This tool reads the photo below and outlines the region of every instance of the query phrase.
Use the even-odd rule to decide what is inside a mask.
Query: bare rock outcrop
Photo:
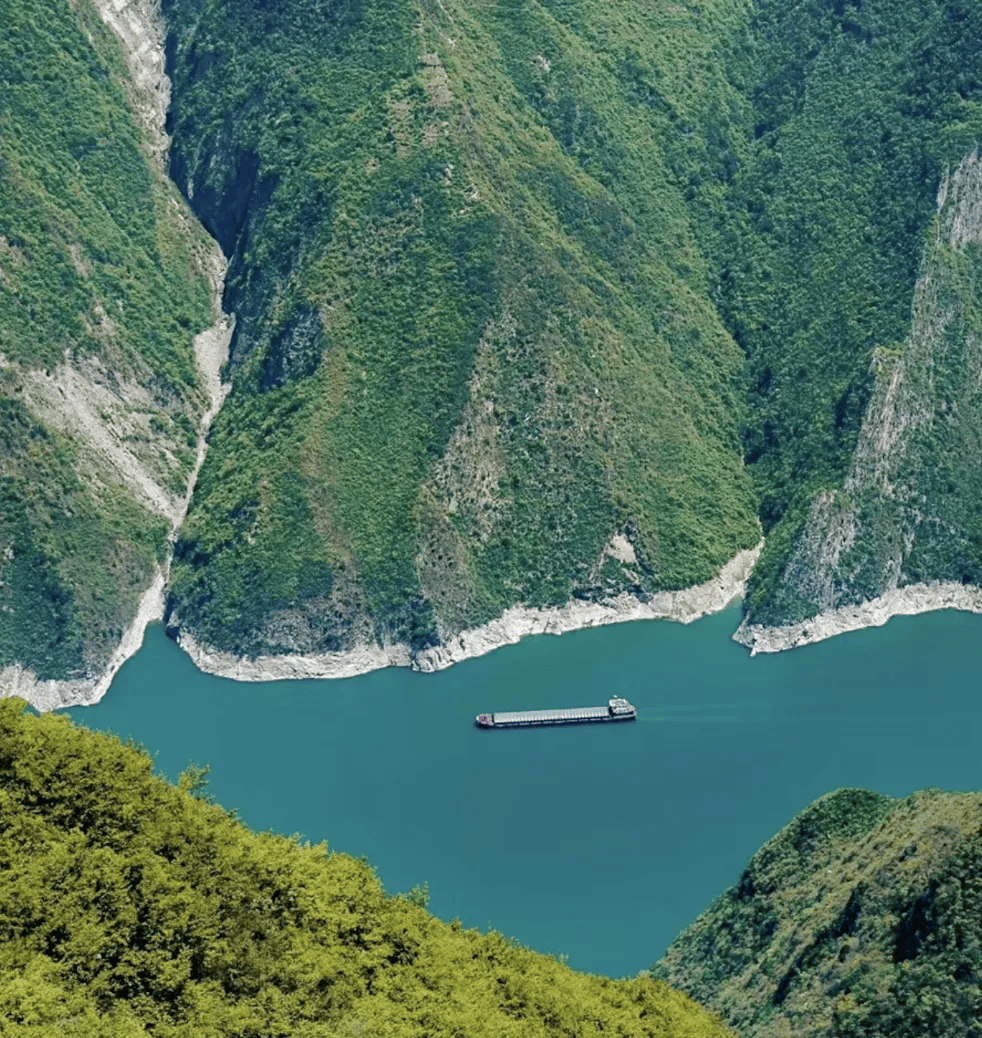
[[[979,591],[948,580],[924,581],[910,563],[915,548],[929,542],[934,566],[963,551],[963,534],[952,506],[929,489],[928,474],[938,466],[933,443],[959,438],[959,427],[970,420],[964,411],[982,376],[982,341],[966,316],[975,303],[973,281],[965,272],[965,247],[982,243],[982,161],[976,149],[944,176],[938,192],[936,220],[914,291],[910,332],[901,346],[877,348],[872,359],[873,388],[849,470],[841,488],[818,492],[781,577],[781,583],[814,607],[815,618],[788,626],[766,627],[744,623],[734,637],[754,651],[774,651],[825,638],[842,630],[883,623],[891,615],[948,607],[978,609]],[[941,354],[953,339],[960,348],[957,377],[950,378],[951,359]]]
[[[130,75],[130,92],[134,109],[144,128],[147,145],[162,169],[169,143],[166,131],[166,119],[170,98],[170,83],[165,71],[165,43],[166,31],[160,7],[160,0],[92,0],[102,20],[120,40]]]

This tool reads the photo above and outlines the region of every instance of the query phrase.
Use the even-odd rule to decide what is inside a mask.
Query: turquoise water
[[[391,669],[344,681],[241,684],[201,674],[159,628],[150,629],[144,648],[124,666],[102,704],[70,712],[80,723],[133,737],[155,755],[159,770],[172,778],[191,761],[211,764],[210,791],[254,828],[296,833],[371,861],[391,893],[428,881],[434,913],[481,929],[494,928],[540,951],[567,955],[572,967],[619,976],[638,972],[659,957],[671,939],[737,877],[751,854],[813,798],[842,785],[858,785],[901,796],[925,785],[964,790],[982,788],[980,676],[982,617],[949,612],[906,618],[789,653],[752,658],[729,638],[740,616],[734,608],[688,626],[648,621],[531,639],[431,676]],[[634,725],[487,732],[474,729],[473,716],[482,711],[590,705],[622,693],[637,705],[641,719]]]

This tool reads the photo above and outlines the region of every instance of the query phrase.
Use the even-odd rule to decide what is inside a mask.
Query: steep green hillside
[[[538,606],[679,588],[706,580],[764,528],[768,541],[748,591],[748,624],[786,625],[920,581],[982,582],[979,248],[982,243],[982,19],[969,0],[710,0],[639,5],[628,0],[556,0],[490,5],[451,0],[163,0],[172,83],[170,173],[231,261],[224,301],[237,318],[228,372],[233,384],[177,548],[168,607],[172,627],[231,654],[323,653],[373,641],[405,643],[416,654],[519,603]],[[156,165],[162,152],[134,118],[154,89],[133,90],[116,43],[86,0],[0,0],[0,386],[0,667],[19,663],[43,678],[89,675],[106,660],[167,548],[167,532],[179,520],[205,401],[190,342],[210,318],[202,238]]]
[[[851,1038],[969,1038],[982,1032],[982,794],[956,794],[927,790],[899,800],[861,790],[841,790],[816,801],[756,854],[739,880],[675,941],[652,972],[717,1011],[743,1038],[827,1036]]]
[[[980,320],[976,267],[982,231],[974,210],[977,183],[936,219],[939,187],[982,142],[982,22],[976,5],[962,0],[799,0],[788,4],[759,3],[754,16],[753,143],[732,184],[733,227],[717,253],[722,267],[722,307],[730,327],[747,352],[750,421],[744,447],[758,487],[767,544],[751,583],[748,604],[751,622],[786,623],[920,579],[981,580],[977,517],[982,465],[973,444],[980,416],[975,370]],[[961,204],[963,233],[952,237],[944,227]],[[874,403],[861,435],[865,410]]]
[[[0,668],[17,662],[44,678],[79,677],[105,664],[159,563],[194,460],[198,419],[204,407],[191,344],[194,334],[210,322],[210,289],[195,257],[205,240],[191,225],[177,193],[151,161],[128,101],[125,69],[116,44],[86,0],[70,6],[62,0],[0,0],[0,343]]]
[[[168,3],[175,88],[173,172],[233,262],[226,302],[240,314],[232,358],[235,387],[180,546],[172,599],[175,620],[213,646],[247,654],[341,648],[360,638],[390,636],[421,649],[518,601],[536,605],[694,584],[753,539],[754,497],[769,539],[747,599],[751,623],[787,624],[916,580],[982,580],[977,512],[982,473],[976,441],[978,181],[971,156],[982,137],[982,22],[962,0],[647,5],[543,2],[514,8],[396,1],[347,6]],[[628,536],[636,564],[604,551],[614,533]],[[963,183],[936,209],[945,176]],[[740,456],[745,454],[757,493],[751,498]]]
[[[381,1036],[579,1036],[604,1035],[725,1038],[720,1022],[677,992],[647,979],[621,981],[576,974],[550,957],[536,955],[495,933],[483,935],[438,921],[419,906],[420,893],[395,898],[384,894],[369,865],[279,836],[252,833],[202,795],[200,770],[188,769],[178,790],[152,775],[152,759],[132,746],[75,728],[64,718],[26,716],[21,700],[0,701],[0,1029],[11,1038],[72,1035],[241,1036],[276,1035],[309,1038],[354,1034]]]
[[[360,638],[391,637],[419,649],[519,602],[540,606],[627,590],[678,588],[706,579],[759,537],[739,443],[741,353],[723,327],[710,296],[716,278],[697,242],[698,227],[711,228],[715,200],[740,148],[741,100],[725,61],[744,50],[748,6],[738,0],[662,6],[593,2],[504,5],[378,0],[356,4],[166,0],[173,78],[171,171],[231,260],[226,303],[238,316],[231,361],[233,390],[216,427],[173,570],[172,619],[211,646],[247,654],[338,649]],[[616,533],[627,537],[637,562],[623,562],[604,550]]]

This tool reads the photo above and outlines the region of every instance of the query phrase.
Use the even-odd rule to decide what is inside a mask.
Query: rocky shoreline
[[[486,625],[461,632],[442,645],[414,653],[405,643],[365,644],[347,651],[314,655],[289,654],[253,658],[239,657],[199,644],[190,632],[178,629],[176,640],[202,672],[246,682],[304,679],[337,679],[351,677],[389,666],[405,667],[428,674],[537,634],[560,634],[579,629],[635,620],[662,619],[686,623],[722,609],[741,595],[761,549],[760,545],[735,556],[711,581],[687,589],[657,593],[644,602],[628,592],[598,604],[573,600],[561,607],[533,609],[515,605]],[[783,651],[821,641],[839,634],[885,624],[892,617],[952,608],[982,614],[982,588],[949,583],[913,585],[889,591],[876,599],[834,610],[797,624],[774,628],[742,623],[732,638],[749,649],[752,655]],[[104,671],[95,677],[68,681],[44,681],[17,665],[0,670],[0,684],[8,695],[19,695],[40,711],[94,704],[102,698],[122,664],[141,647],[146,626],[163,618],[166,573],[161,569],[141,600],[139,610]]]
[[[742,623],[733,636],[734,640],[750,649],[752,655],[763,652],[778,652],[818,642],[846,632],[883,625],[893,616],[912,615],[944,609],[954,609],[982,614],[982,588],[952,583],[923,583],[889,590],[879,597],[856,605],[845,606],[820,614],[809,620],[787,626],[771,627]]]
[[[525,636],[545,633],[558,635],[572,630],[640,619],[666,619],[687,623],[721,609],[743,594],[746,582],[760,552],[761,545],[737,554],[711,581],[682,590],[661,592],[644,601],[627,592],[599,604],[574,600],[560,607],[537,609],[515,606],[506,610],[501,617],[477,628],[461,632],[442,645],[414,654],[406,644],[366,644],[347,651],[314,655],[279,655],[247,659],[201,646],[189,632],[178,629],[176,639],[201,671],[235,680],[256,682],[307,678],[326,679],[350,677],[388,666],[400,666],[427,673],[443,669],[463,660],[485,654],[502,646],[515,643]]]
[[[153,582],[141,597],[136,615],[125,632],[112,656],[101,673],[83,678],[68,680],[41,680],[31,671],[17,664],[0,669],[0,686],[5,696],[19,696],[40,712],[77,706],[91,705],[99,701],[106,693],[119,669],[141,647],[147,626],[163,619],[164,605],[165,570],[158,569]]]

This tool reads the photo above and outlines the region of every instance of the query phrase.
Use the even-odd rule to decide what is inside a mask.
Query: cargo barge
[[[612,698],[607,706],[531,711],[487,713],[477,715],[476,726],[483,728],[500,728],[531,727],[634,721],[637,715],[636,708],[624,698]]]

